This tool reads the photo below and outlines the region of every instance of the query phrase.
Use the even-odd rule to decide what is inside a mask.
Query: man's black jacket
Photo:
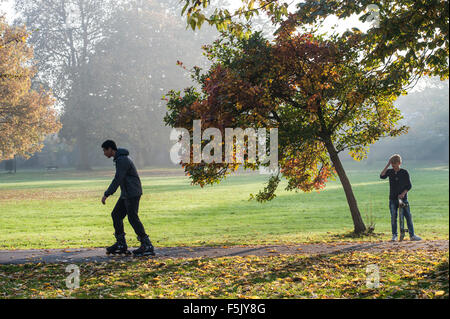
[[[114,162],[116,166],[116,173],[114,178],[110,185],[104,194],[107,197],[115,193],[115,192],[120,185],[121,193],[120,198],[131,198],[138,197],[142,195],[142,189],[141,182],[134,164],[128,156],[129,152],[128,150],[119,148],[116,152],[114,158]]]

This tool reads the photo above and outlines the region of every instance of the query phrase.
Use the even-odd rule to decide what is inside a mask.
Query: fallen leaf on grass
[[[119,286],[126,287],[130,286],[130,285],[124,282],[122,282],[118,281],[114,283],[115,286]]]

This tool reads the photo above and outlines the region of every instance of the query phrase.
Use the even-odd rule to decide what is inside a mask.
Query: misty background
[[[11,0],[3,3],[0,15],[4,12],[15,25],[26,25],[28,30],[33,32],[28,41],[34,49],[35,61],[39,71],[32,85],[50,88],[57,99],[57,106],[63,126],[60,132],[47,138],[42,152],[35,154],[29,159],[16,158],[17,169],[26,168],[75,168],[85,170],[112,164],[104,158],[100,145],[105,139],[114,139],[120,147],[128,148],[138,167],[155,166],[174,166],[170,161],[169,151],[173,143],[169,139],[170,128],[164,127],[165,103],[161,98],[171,89],[181,90],[192,84],[188,71],[176,64],[180,60],[189,69],[194,66],[207,67],[207,59],[203,56],[202,45],[209,44],[217,38],[217,31],[205,24],[199,32],[186,29],[185,18],[180,16],[181,8],[179,0],[102,0]],[[401,137],[384,139],[373,145],[365,162],[385,160],[394,153],[399,153],[407,160],[449,162],[449,92],[448,81],[442,82],[436,78],[423,78],[408,95],[400,97],[396,102],[404,117],[403,123],[410,127],[409,133]],[[263,19],[254,21],[255,27],[271,33]],[[12,170],[13,161],[2,161],[0,169]]]

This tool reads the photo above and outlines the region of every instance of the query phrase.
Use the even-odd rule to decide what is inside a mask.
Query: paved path
[[[270,256],[280,254],[285,254],[290,255],[295,254],[300,255],[323,254],[336,254],[357,251],[379,252],[397,250],[401,249],[414,251],[420,249],[431,250],[449,250],[449,241],[445,240],[437,240],[435,241],[425,241],[413,242],[409,241],[399,242],[364,242],[360,243],[354,242],[326,243],[285,245],[255,246],[208,247],[169,247],[155,248],[156,258],[162,259],[167,258],[186,258],[209,257],[242,256]],[[111,256],[105,256],[105,248],[79,248],[77,249],[49,249],[27,250],[0,250],[0,264],[48,263],[102,262],[113,260],[120,258],[128,258],[132,259],[132,257]]]

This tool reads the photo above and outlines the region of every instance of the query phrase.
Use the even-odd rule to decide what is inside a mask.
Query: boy
[[[140,256],[155,255],[153,246],[138,216],[139,201],[142,194],[142,188],[140,179],[135,166],[130,158],[128,157],[129,153],[126,149],[118,149],[115,142],[111,140],[107,140],[102,145],[104,155],[109,158],[113,157],[116,168],[116,173],[114,178],[109,187],[105,192],[101,201],[104,205],[107,198],[115,192],[120,185],[121,194],[111,214],[115,231],[116,243],[107,248],[107,254],[127,253],[128,249],[125,238],[123,220],[127,214],[128,219],[139,239],[141,246],[132,252],[136,256]]]
[[[414,229],[408,201],[407,198],[407,193],[412,187],[407,170],[400,168],[402,162],[401,155],[396,154],[391,156],[388,163],[381,173],[379,178],[384,179],[389,178],[390,187],[389,204],[391,217],[392,235],[392,241],[397,241],[397,214],[399,207],[403,210],[403,214],[407,221],[408,231],[410,236],[410,240],[417,241],[422,239],[414,234]],[[400,236],[400,241],[402,241],[404,237],[403,231]],[[393,169],[387,169],[391,165]]]

